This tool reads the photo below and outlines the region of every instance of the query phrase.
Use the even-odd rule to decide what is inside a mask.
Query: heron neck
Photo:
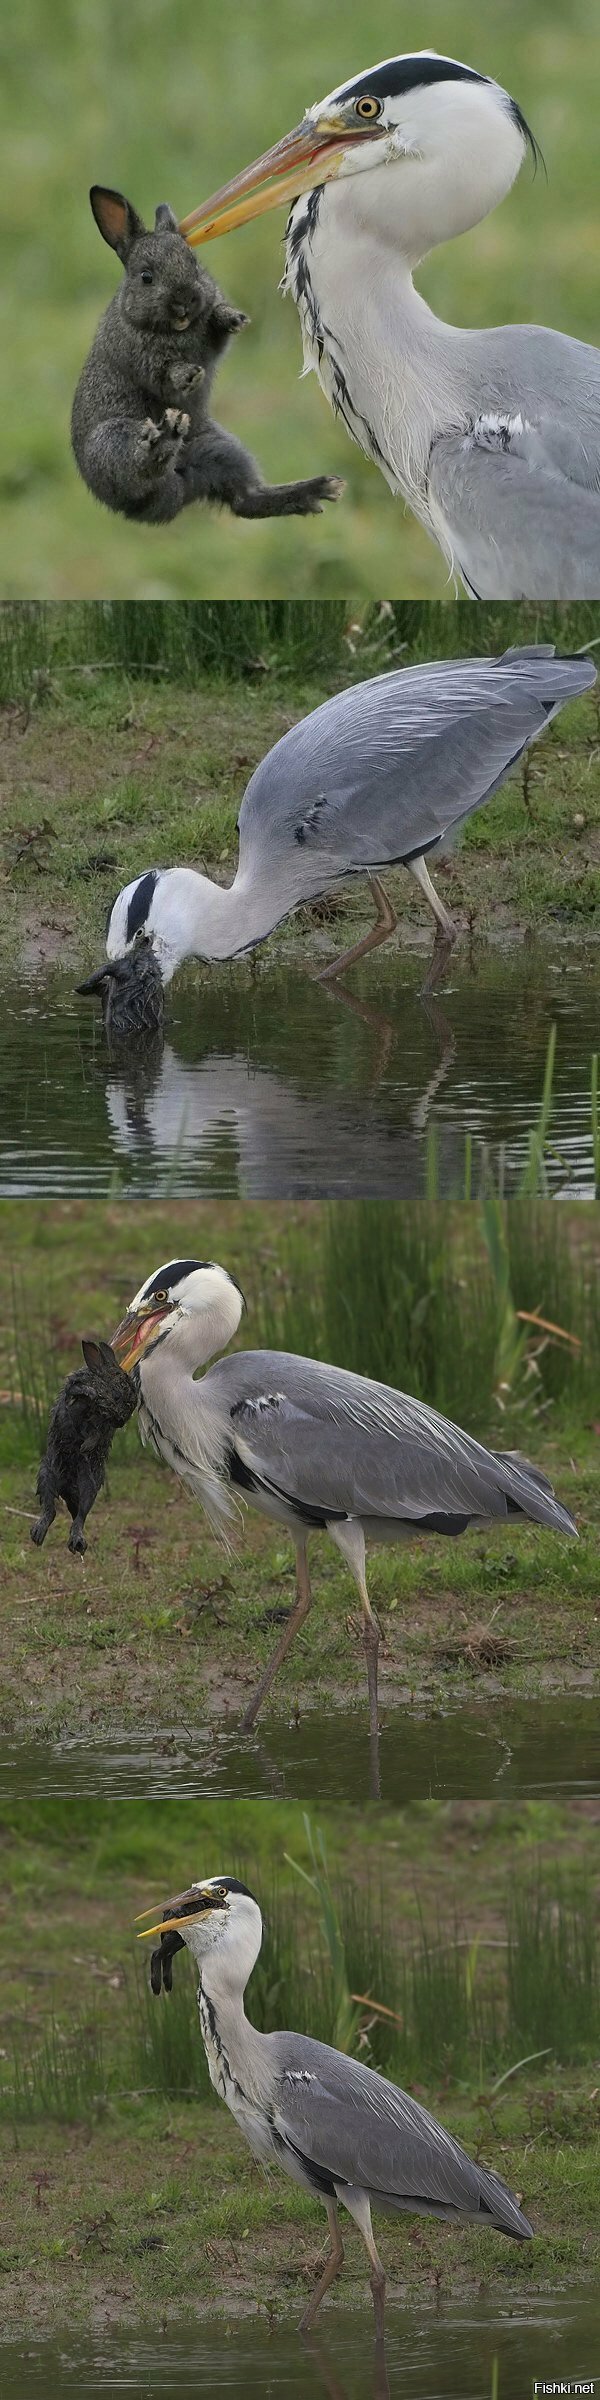
[[[218,2089],[223,2068],[235,2079],[248,2097],[257,2096],[260,2090],[264,2039],[246,2016],[244,2005],[245,1986],[256,1959],[247,1960],[242,1968],[238,1962],[225,1961],[221,1952],[216,1952],[214,1958],[202,1961],[198,1994],[201,2030],[212,2080]]]
[[[190,957],[221,960],[231,957],[265,939],[285,911],[272,880],[266,878],[260,884],[238,872],[231,887],[224,887],[192,869],[168,870],[161,879],[152,937],[159,957],[163,949],[171,967]]]
[[[393,490],[402,492],[418,515],[428,524],[427,468],[432,442],[441,424],[465,425],[465,379],[461,351],[465,339],[437,318],[414,287],[410,259],[400,243],[378,242],[371,225],[362,220],[353,196],[346,204],[351,178],[343,194],[329,185],[322,194],[323,204],[306,259],[302,291],[290,276],[301,316],[306,371],[315,370],[331,402],[366,455],[377,462]],[[355,182],[381,182],[384,169]]]
[[[406,233],[392,245],[387,238],[379,247],[372,230],[352,209],[340,207],[341,192],[333,193],[334,207],[330,219],[326,210],[313,245],[309,268],[320,314],[336,335],[339,326],[341,349],[346,329],[353,350],[376,321],[379,341],[392,353],[397,366],[405,355],[413,359],[416,342],[429,348],[448,331],[413,285],[413,268],[424,254],[422,249],[411,259]],[[329,204],[329,188],[322,197]]]
[[[174,1330],[169,1331],[164,1339],[159,1338],[141,1362],[140,1374],[144,1398],[160,1397],[163,1415],[165,1400],[177,1400],[183,1386],[219,1352],[228,1346],[239,1324],[240,1308],[234,1301],[230,1309],[224,1304],[216,1303],[200,1313],[193,1311],[177,1320]]]

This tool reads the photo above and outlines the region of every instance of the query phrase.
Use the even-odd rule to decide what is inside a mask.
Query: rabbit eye
[[[141,279],[145,284],[152,284],[153,280],[153,273],[149,270],[142,270]]]

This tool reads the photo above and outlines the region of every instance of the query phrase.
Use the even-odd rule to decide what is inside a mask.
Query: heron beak
[[[213,1905],[218,1906],[216,1894],[212,1893],[208,1887],[199,1886],[196,1904],[196,1894],[189,1891],[167,1904],[165,1914],[156,1922],[137,1935],[138,1939],[150,1938],[157,1935],[161,1937],[168,1931],[180,1931],[182,1924],[193,1924],[208,1913]],[[136,1925],[141,1924],[142,1918],[154,1913],[154,1909],[143,1912],[133,1920]]]
[[[309,117],[182,221],[178,229],[192,246],[196,246],[249,221],[275,207],[292,202],[303,192],[332,178],[339,171],[344,152],[350,144],[368,139],[381,132],[380,126],[350,129],[340,113],[333,112],[316,121]]]
[[[119,1363],[126,1372],[139,1360],[147,1348],[157,1327],[173,1311],[174,1303],[170,1301],[158,1307],[151,1302],[141,1308],[129,1310],[111,1339],[111,1347]]]
[[[138,1939],[150,1938],[156,1935],[161,1937],[167,1932],[171,1930],[180,1932],[181,1922],[192,1923],[198,1920],[192,1916],[186,1916],[185,1919],[169,1917],[158,1922],[137,1935]],[[203,1910],[198,1910],[198,1916],[207,1913]]]

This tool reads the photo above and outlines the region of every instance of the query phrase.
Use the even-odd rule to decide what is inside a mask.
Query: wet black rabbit
[[[195,499],[226,505],[238,516],[255,517],[319,514],[325,499],[337,499],[343,487],[336,479],[319,478],[278,486],[265,485],[257,464],[239,442],[208,415],[214,372],[231,336],[248,320],[229,304],[179,232],[176,217],[166,204],[157,207],[154,232],[148,231],[130,202],[120,193],[94,185],[90,197],[96,224],[125,266],[125,278],[102,318],[80,379],[73,406],[71,431],[75,458],[87,486],[106,506],[132,519],[155,524],[168,522]]]
[[[36,1495],[41,1505],[41,1516],[30,1525],[31,1540],[40,1547],[56,1515],[57,1499],[64,1499],[72,1519],[68,1545],[71,1552],[85,1553],[84,1523],[104,1482],[107,1461],[114,1433],[133,1413],[137,1404],[134,1382],[119,1365],[108,1343],[83,1340],[82,1347],[86,1366],[69,1374],[56,1401],[49,1422],[45,1452],[38,1472]]]

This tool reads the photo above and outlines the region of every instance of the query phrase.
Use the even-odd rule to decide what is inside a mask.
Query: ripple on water
[[[49,2343],[28,2341],[0,2346],[3,2400],[36,2400],[77,2390],[81,2400],[92,2394],[136,2394],[139,2400],[153,2400],[154,2394],[239,2394],[268,2396],[268,2400],[314,2400],[321,2392],[329,2400],[383,2400],[384,2384],[376,2367],[368,2317],[333,2305],[323,2315],[317,2336],[302,2344],[296,2332],[279,2324],[269,2331],[262,2319],[203,2322],[195,2329],[156,2331],[144,2327],[89,2337],[68,2334]],[[389,2308],[386,2360],[390,2394],[409,2400],[490,2400],[496,2359],[498,2400],[529,2400],[536,2379],[591,2378],[599,2366],[597,2304],[589,2292],[568,2292],[529,2300],[507,2293],[501,2305],[441,2303],[435,2313],[425,2303],[419,2313]]]
[[[105,1736],[22,1743],[0,1740],[0,1799],[161,1796],[230,1798],[270,1796],[312,1801],[316,1787],[322,1801],[365,1803],[371,1793],[368,1739],[361,1715],[307,1716],[298,1723],[269,1718],[253,1737],[240,1739],[235,1727],[159,1728],[150,1742],[116,1727]],[[495,1701],[493,1708],[458,1709],[445,1715],[420,1719],[414,1711],[384,1710],[380,1749],[382,1798],[391,1807],[419,1798],[498,1800],[589,1797],[600,1794],[600,1719],[596,1700],[569,1695],[530,1703]]]

